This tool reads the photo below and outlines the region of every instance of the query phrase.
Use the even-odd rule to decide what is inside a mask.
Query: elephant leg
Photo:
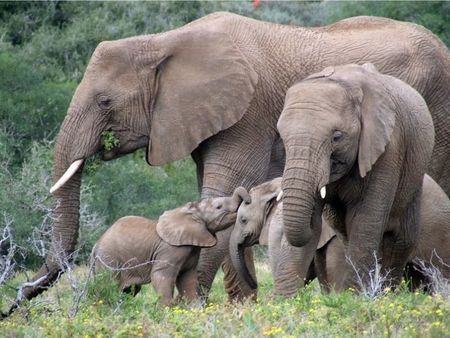
[[[431,100],[426,99],[433,121],[435,132],[435,142],[431,159],[427,172],[450,197],[450,167],[448,164],[450,161],[450,91],[450,64],[448,64],[446,73],[439,76],[442,80],[441,86],[432,86],[433,92],[431,96]],[[443,82],[447,85],[442,85]]]
[[[324,291],[328,293],[334,290],[343,290],[345,281],[343,277],[349,274],[351,268],[347,261],[346,261],[344,244],[336,237],[334,237],[321,249],[317,251],[316,257],[318,257],[316,267],[319,277],[319,281]]]
[[[284,171],[286,156],[283,142],[281,138],[279,138],[274,142],[273,146],[270,159],[270,163],[268,173],[266,179],[267,181],[282,176]]]
[[[197,290],[197,285],[198,281],[196,268],[185,271],[179,275],[176,281],[176,285],[179,293],[179,297],[187,300],[190,302],[197,300],[199,297]]]
[[[325,292],[325,293],[329,293],[331,291],[330,282],[328,279],[326,265],[326,251],[327,247],[326,246],[317,250],[314,259],[314,269],[320,284],[321,288],[321,290]]]
[[[403,276],[405,266],[410,255],[417,240],[419,231],[418,226],[420,203],[421,188],[415,196],[405,212],[400,218],[400,229],[392,232],[388,232],[383,236],[383,240],[381,246],[381,253],[383,273],[389,277],[394,286],[399,284]]]
[[[173,296],[177,273],[176,271],[172,271],[168,269],[160,270],[154,272],[152,271],[151,279],[153,287],[160,297],[160,301],[163,306],[171,306],[173,303]]]
[[[230,195],[238,185],[249,189],[253,186],[264,182],[267,176],[272,148],[276,135],[250,135],[255,126],[261,123],[257,121],[246,121],[246,115],[242,120],[231,128],[226,130],[202,143],[200,149],[196,150],[195,157],[203,163],[202,192],[202,198]],[[232,265],[229,255],[229,243],[232,227],[217,233],[217,245],[211,248],[202,248],[198,268],[199,287],[202,297],[206,298],[218,269],[223,262],[224,282],[231,299],[239,299],[255,296],[257,290],[251,290],[246,283],[238,277]],[[249,270],[254,272],[254,262],[250,261],[251,253],[246,254]],[[245,131],[241,126],[246,124]],[[245,142],[241,141],[245,137]]]
[[[300,288],[304,287],[308,278],[308,272],[313,269],[312,264],[316,250],[320,234],[320,232],[315,231],[315,234],[311,240],[303,247],[295,247],[288,244],[287,240],[283,237],[278,259],[277,267],[274,276],[274,293],[280,295],[287,297],[294,297]]]

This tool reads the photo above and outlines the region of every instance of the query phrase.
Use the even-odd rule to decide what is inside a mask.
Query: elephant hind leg
[[[177,278],[176,283],[178,293],[177,302],[181,299],[185,299],[190,302],[194,301],[199,299],[198,290],[198,284],[197,273],[196,268],[182,272]]]

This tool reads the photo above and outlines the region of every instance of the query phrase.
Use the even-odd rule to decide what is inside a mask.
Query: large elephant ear
[[[156,228],[158,235],[166,242],[175,246],[182,246],[189,245],[201,247],[211,247],[215,245],[217,241],[215,237],[209,232],[204,222],[196,216],[195,206],[190,203],[182,207],[164,212],[159,219]]]
[[[379,157],[383,154],[389,142],[393,132],[395,124],[396,114],[397,107],[392,99],[392,95],[383,83],[382,76],[371,63],[363,66],[367,75],[362,85],[363,95],[361,105],[361,131],[358,154],[358,161],[360,176],[365,177]]]
[[[194,26],[188,26],[167,33],[155,36],[156,47],[164,51],[165,59],[158,68],[159,72],[156,97],[153,106],[150,130],[150,138],[147,157],[150,164],[161,165],[181,158],[189,154],[204,140],[233,125],[240,120],[246,111],[253,97],[258,77],[257,74],[228,34]]]
[[[327,68],[322,72],[310,78],[319,77],[328,77],[342,84],[349,90],[356,102],[354,103],[360,108],[361,120],[361,130],[358,153],[358,164],[361,177],[365,177],[379,157],[384,153],[386,147],[390,141],[394,129],[395,123],[397,106],[392,98],[393,93],[388,89],[384,75],[380,74],[373,64],[368,63],[361,66],[354,64]]]

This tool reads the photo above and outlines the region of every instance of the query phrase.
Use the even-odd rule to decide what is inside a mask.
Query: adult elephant
[[[148,164],[161,165],[191,154],[196,163],[202,197],[228,195],[239,185],[249,188],[264,181],[268,175],[273,145],[279,139],[276,124],[283,105],[285,92],[290,85],[312,73],[334,64],[372,62],[383,72],[399,77],[413,86],[424,96],[432,112],[437,134],[437,142],[431,168],[432,175],[448,193],[450,180],[444,180],[448,171],[450,132],[450,63],[447,49],[433,34],[419,26],[381,18],[357,17],[319,28],[299,28],[263,22],[229,13],[213,13],[173,31],[99,43],[73,98],[57,138],[53,174],[55,185],[52,190],[56,204],[51,249],[44,265],[33,278],[36,285],[24,289],[24,298],[31,298],[57,279],[60,271],[55,254],[70,256],[76,246],[79,224],[79,195],[83,161],[101,150],[101,136],[104,131],[114,131],[121,145],[102,154],[104,159],[111,159],[146,146]],[[223,260],[228,293],[234,295],[250,295],[255,293],[238,280],[227,256],[230,229],[219,233],[217,246],[213,249],[203,250],[199,266],[199,281],[206,291],[210,288],[216,272]]]
[[[286,148],[286,164],[282,182],[283,198],[283,227],[287,241],[292,245],[301,246],[308,244],[317,232],[317,214],[321,215],[323,208],[325,217],[330,225],[341,237],[345,245],[345,254],[354,266],[354,271],[345,271],[341,288],[361,286],[356,277],[368,282],[375,265],[373,254],[382,251],[380,263],[384,273],[389,272],[394,284],[400,282],[407,260],[417,241],[419,225],[420,205],[423,178],[432,154],[435,135],[431,116],[424,100],[412,87],[394,77],[379,73],[372,64],[368,63],[361,66],[353,64],[327,68],[295,84],[287,91],[285,105],[277,125]]]

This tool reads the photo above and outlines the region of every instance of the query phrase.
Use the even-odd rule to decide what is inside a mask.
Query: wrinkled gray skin
[[[278,202],[273,198],[268,198],[271,193],[279,193],[281,189],[281,177],[274,180],[255,187],[250,191],[251,203],[242,203],[238,210],[236,222],[232,235],[230,243],[236,238],[246,246],[255,244],[268,245],[270,263],[274,281],[274,292],[285,297],[295,296],[299,288],[303,287],[306,283],[317,277],[323,290],[329,293],[332,289],[341,292],[344,284],[345,270],[351,268],[347,263],[345,257],[345,247],[332,228],[323,218],[320,237],[316,234],[307,245],[300,247],[290,246],[283,233],[282,202]],[[425,175],[423,180],[419,224],[419,233],[417,242],[408,260],[405,276],[409,281],[413,290],[430,282],[427,276],[423,275],[417,267],[417,260],[423,261],[428,267],[431,263],[441,271],[444,278],[450,278],[450,200],[445,193],[429,175]],[[235,269],[242,274],[245,269],[239,261]],[[236,247],[230,244],[230,248],[236,251]],[[378,257],[382,257],[383,253],[379,252]],[[246,220],[244,225],[242,219]]]
[[[242,257],[244,248],[257,244],[268,245],[270,265],[274,281],[274,293],[288,297],[295,296],[298,289],[304,286],[306,281],[314,278],[311,264],[319,241],[320,231],[320,223],[314,229],[319,229],[311,240],[304,247],[296,247],[289,244],[283,234],[282,201],[277,201],[277,197],[281,191],[282,178],[280,177],[254,187],[250,191],[251,203],[242,203],[238,209],[236,221],[230,240],[230,255],[236,270],[251,287],[256,288],[256,282],[252,278]]]
[[[374,252],[383,251],[381,263],[384,272],[389,270],[394,284],[400,281],[406,263],[416,241],[418,233],[418,214],[423,176],[431,158],[434,142],[434,128],[426,103],[417,91],[403,82],[393,77],[379,73],[372,64],[330,67],[294,85],[288,90],[283,111],[278,122],[278,128],[286,149],[286,164],[282,182],[283,198],[283,224],[286,238],[291,245],[305,246],[315,234],[313,216],[326,203],[326,218],[332,228],[336,230],[344,241],[346,254],[355,266],[364,282],[368,282],[368,274],[374,267]],[[357,287],[355,272],[346,270],[343,274],[343,287]],[[326,196],[324,200],[318,194],[326,186]]]
[[[425,174],[422,189],[418,239],[408,260],[406,278],[410,280],[411,288],[414,289],[430,283],[429,276],[423,275],[417,261],[422,261],[426,267],[433,266],[439,270],[445,278],[450,278],[450,201],[447,195],[431,177]],[[314,260],[315,271],[322,287],[328,292],[332,289],[339,291],[343,289],[345,284],[343,271],[351,268],[346,261],[344,244],[339,239],[330,227],[325,235],[320,237],[322,243],[318,248]],[[383,244],[378,257],[389,254],[390,248]]]
[[[236,209],[243,200],[249,200],[248,192],[240,186],[231,197],[210,198],[188,204],[173,210],[167,211],[156,221],[137,216],[127,216],[119,219],[104,233],[94,247],[92,255],[95,265],[96,274],[106,267],[113,270],[113,276],[118,280],[121,291],[138,293],[142,284],[151,283],[161,298],[161,304],[168,306],[173,303],[173,292],[176,284],[180,297],[192,301],[198,299],[197,266],[201,247],[213,247],[216,243],[215,233],[224,229],[234,224],[236,217]]]
[[[55,183],[75,160],[88,158],[101,150],[101,133],[107,130],[115,131],[121,146],[103,154],[103,159],[111,159],[147,147],[147,161],[153,165],[161,165],[191,154],[195,160],[202,197],[227,196],[239,185],[249,188],[265,181],[269,176],[274,145],[280,140],[275,125],[282,110],[286,91],[292,84],[325,67],[337,64],[372,62],[383,72],[400,78],[416,88],[424,97],[430,109],[436,126],[437,141],[430,169],[431,174],[447,192],[450,187],[449,163],[450,125],[446,122],[450,117],[450,61],[447,49],[434,35],[420,26],[381,18],[359,17],[344,20],[329,26],[314,28],[304,28],[267,23],[228,13],[213,13],[173,31],[100,43],[94,52],[83,78],[74,95],[56,141],[53,177]],[[32,280],[42,279],[36,286],[23,289],[24,297],[30,299],[56,280],[61,270],[53,256],[60,246],[68,257],[73,252],[78,238],[79,218],[79,196],[82,173],[81,167],[53,196],[57,203],[51,249],[45,263]],[[199,280],[207,294],[219,266],[224,262],[227,291],[237,297],[255,295],[255,291],[239,281],[227,257],[230,229],[218,233],[218,243],[214,248],[202,250],[199,266]]]

